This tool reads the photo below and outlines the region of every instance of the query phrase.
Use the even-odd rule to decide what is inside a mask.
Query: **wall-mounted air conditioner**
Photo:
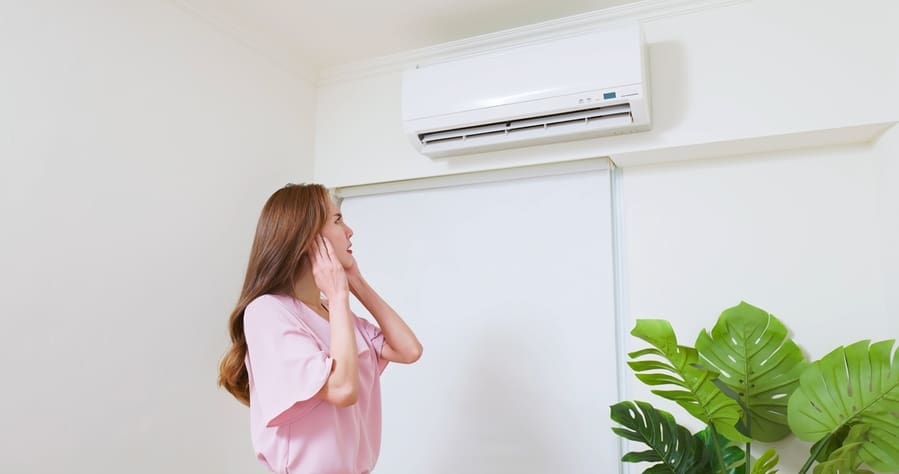
[[[436,157],[642,131],[650,129],[650,111],[647,61],[641,29],[637,25],[551,40],[419,67],[404,72],[402,87],[402,109],[404,129],[416,149],[427,156]]]

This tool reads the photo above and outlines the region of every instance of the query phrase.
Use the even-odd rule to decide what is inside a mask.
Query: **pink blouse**
[[[379,377],[388,363],[379,357],[385,340],[379,328],[365,320],[355,316],[360,388],[357,404],[347,407],[338,407],[315,396],[327,380],[331,370],[329,323],[298,300],[288,296],[264,295],[252,301],[244,312],[244,328],[248,349],[245,363],[249,373],[251,436],[257,456],[272,472],[280,474],[367,474],[374,468],[379,454],[381,437],[381,406]]]

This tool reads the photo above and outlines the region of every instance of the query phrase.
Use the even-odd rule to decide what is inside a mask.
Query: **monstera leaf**
[[[707,461],[703,443],[692,435],[689,430],[677,424],[670,413],[653,408],[649,403],[639,401],[633,402],[626,401],[611,406],[611,418],[625,428],[612,428],[615,433],[624,438],[645,444],[651,449],[640,452],[630,452],[621,458],[625,462],[657,462],[644,473],[686,474],[704,472]]]
[[[859,456],[860,450],[869,439],[868,435],[870,431],[870,426],[863,424],[857,424],[852,427],[841,448],[834,451],[830,456],[828,460],[815,466],[814,470],[814,474],[874,474],[870,471],[859,468],[862,462]]]
[[[744,410],[742,426],[747,427],[749,437],[755,440],[770,442],[782,439],[791,433],[787,420],[787,405],[789,397],[798,384],[799,376],[807,365],[800,349],[789,337],[786,327],[772,315],[757,307],[743,302],[723,312],[711,332],[703,331],[698,336],[696,347],[702,364],[719,373],[719,380],[733,390],[725,392],[736,396]]]
[[[851,426],[846,424],[830,435],[818,441],[811,447],[810,452],[816,461],[820,462],[824,462],[828,460],[833,452],[842,447],[847,436],[848,436]]]
[[[706,453],[721,452],[721,459],[718,459],[717,455],[711,455],[706,469],[698,472],[711,472],[729,474],[745,474],[746,470],[745,453],[741,448],[735,445],[719,434],[717,438],[712,438],[713,434],[709,426],[693,435],[704,444]],[[719,467],[723,464],[723,468]]]
[[[894,339],[871,344],[867,339],[845,347],[840,347],[813,363],[800,377],[800,384],[788,403],[788,422],[794,433],[801,439],[807,441],[817,441],[839,432],[844,425],[864,424],[868,426],[867,438],[858,449],[858,455],[861,460],[876,470],[891,472],[899,471],[899,351],[893,353]],[[845,446],[850,439],[847,435]]]
[[[742,411],[738,403],[723,393],[714,383],[718,375],[713,371],[700,367],[697,351],[690,347],[678,345],[675,334],[670,324],[664,320],[639,319],[631,334],[650,343],[653,347],[630,353],[629,358],[634,359],[643,358],[643,360],[630,360],[628,364],[640,380],[650,386],[674,385],[676,390],[652,390],[653,393],[676,402],[701,421],[714,427],[718,432],[732,441],[741,442],[748,442],[749,438],[740,433],[735,426],[741,419]],[[648,356],[657,356],[668,360],[667,362],[653,358]]]
[[[751,474],[775,474],[779,471],[775,468],[779,460],[779,457],[774,449],[770,449],[765,451],[752,467]]]

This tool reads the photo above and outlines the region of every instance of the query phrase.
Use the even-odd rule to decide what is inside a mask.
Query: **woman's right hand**
[[[335,301],[339,298],[346,298],[348,294],[348,286],[347,279],[344,268],[337,258],[331,245],[327,238],[322,235],[317,235],[310,253],[314,279],[316,284],[330,301]]]

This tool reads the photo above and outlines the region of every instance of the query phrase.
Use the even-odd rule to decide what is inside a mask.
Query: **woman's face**
[[[346,268],[350,268],[356,263],[352,254],[350,238],[354,235],[352,229],[348,226],[345,223],[339,209],[329,199],[328,206],[328,215],[326,223],[322,230],[322,234],[328,239],[339,262]]]

